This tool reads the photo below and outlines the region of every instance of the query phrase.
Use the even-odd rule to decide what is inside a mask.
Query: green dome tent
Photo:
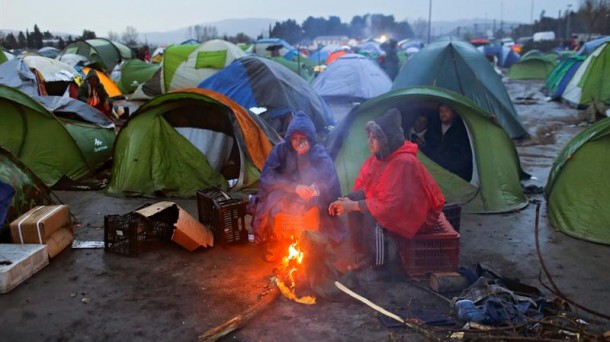
[[[110,74],[116,65],[122,63],[120,62],[134,58],[132,50],[127,46],[119,42],[110,40],[103,38],[93,38],[95,39],[79,40],[69,44],[61,50],[56,59],[61,60],[62,56],[69,54],[74,54],[84,56],[91,62],[101,63],[105,69],[106,73]]]
[[[584,61],[578,68],[574,75],[566,87],[561,99],[574,107],[581,108],[585,108],[594,101],[601,102],[606,105],[610,105],[610,42],[605,42],[597,47]]]
[[[498,122],[513,139],[523,137],[528,134],[523,126],[512,102],[500,77],[483,54],[468,42],[456,40],[439,40],[426,46],[405,63],[393,83],[393,89],[397,89],[418,86],[433,86],[448,89],[456,92],[468,98],[482,108],[489,117],[493,115]]]
[[[552,166],[545,189],[545,195],[547,202],[548,216],[552,225],[566,234],[581,239],[604,244],[610,244],[610,211],[608,207],[610,191],[610,138],[610,118],[606,118],[579,132],[561,151]]]
[[[418,114],[417,104],[425,102],[447,103],[462,118],[468,131],[473,153],[473,177],[469,183],[437,165],[422,153],[418,153],[418,157],[430,171],[441,188],[448,202],[468,202],[463,208],[466,212],[479,213],[497,213],[521,209],[529,203],[523,194],[519,179],[521,171],[518,155],[512,141],[503,129],[488,117],[484,111],[471,101],[459,94],[448,90],[434,87],[414,87],[395,90],[372,99],[355,108],[339,125],[331,134],[326,144],[335,161],[343,193],[348,193],[352,188],[360,167],[369,155],[364,128],[367,122],[374,119],[388,109],[394,107],[399,109],[403,116],[403,128],[410,127]]]
[[[161,194],[166,196],[193,197],[197,191],[215,185],[227,190],[230,179],[235,181],[230,190],[253,190],[257,188],[260,171],[272,147],[279,139],[275,131],[268,129],[264,122],[222,94],[209,90],[189,88],[161,95],[151,100],[138,109],[129,119],[118,135],[115,144],[112,177],[105,192],[117,195],[143,195],[150,196]]]
[[[552,71],[556,63],[557,55],[555,54],[528,54],[530,55],[525,55],[516,63],[511,66],[508,71],[508,77],[512,80],[537,79],[542,80],[546,80],[548,76]]]
[[[61,118],[55,115],[34,99],[20,91],[0,84],[0,140],[0,144],[10,151],[35,173],[46,185],[51,186],[58,182],[63,176],[75,181],[95,174],[95,170],[109,160],[115,136],[114,127],[103,127],[80,120]]]
[[[155,72],[159,69],[161,65],[156,63],[147,63],[137,59],[131,59],[124,64],[121,68],[120,78],[117,84],[120,90],[125,94],[133,93],[139,85],[151,79]]]

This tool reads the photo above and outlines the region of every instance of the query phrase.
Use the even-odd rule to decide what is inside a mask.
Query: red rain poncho
[[[406,140],[403,145],[383,160],[379,160],[373,155],[365,161],[355,182],[354,191],[361,190],[365,193],[367,206],[372,215],[378,223],[387,229],[408,238],[412,237],[423,227],[432,227],[438,218],[444,204],[444,196],[435,181],[425,167],[416,158],[418,146]]]

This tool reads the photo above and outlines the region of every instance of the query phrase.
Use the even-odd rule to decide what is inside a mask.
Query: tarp
[[[610,192],[610,139],[610,118],[606,118],[588,127],[572,138],[558,155],[552,166],[545,189],[545,195],[547,202],[548,216],[552,225],[556,228],[569,235],[584,240],[610,245],[610,211],[608,207]]]
[[[0,143],[26,165],[48,186],[52,186],[64,176],[74,181],[95,174],[95,170],[107,161],[111,155],[111,150],[115,136],[114,128],[103,128],[89,123],[67,119],[57,117],[33,98],[16,89],[0,85],[0,133]]]
[[[360,167],[369,154],[365,130],[365,124],[391,108],[398,108],[403,116],[403,130],[407,132],[420,112],[418,105],[427,102],[444,103],[452,107],[462,119],[468,131],[473,155],[473,176],[470,184],[439,166],[422,153],[418,153],[418,157],[429,170],[441,188],[448,202],[468,202],[463,208],[465,212],[482,213],[495,213],[513,211],[524,207],[529,203],[521,190],[520,179],[521,169],[518,155],[512,141],[502,128],[474,103],[458,93],[435,87],[415,87],[395,90],[369,100],[353,110],[332,132],[326,144],[335,162],[343,193],[350,192]]]
[[[83,76],[73,67],[60,61],[40,56],[26,56],[22,58],[15,58],[7,62],[0,65],[0,83],[19,90],[31,96],[38,95],[44,95],[39,91],[43,88],[48,95],[63,96],[68,86],[73,81],[76,76]],[[44,80],[44,84],[40,84],[40,80]],[[38,73],[38,76],[34,73]]]
[[[118,195],[159,195],[185,197],[195,196],[197,190],[217,186],[226,190],[230,179],[236,181],[231,190],[255,190],[264,161],[279,137],[255,116],[224,95],[209,90],[188,88],[158,96],[141,106],[128,120],[118,135],[115,143],[111,182],[106,189],[106,193]]]
[[[222,93],[245,108],[262,107],[266,108],[266,112],[260,115],[277,131],[281,133],[284,117],[291,113],[296,113],[301,110],[311,117],[318,133],[326,131],[334,122],[329,108],[325,102],[310,84],[280,64],[268,59],[254,56],[246,56],[237,60],[216,74],[199,84],[199,88],[210,89]]]
[[[137,89],[133,94],[132,99],[148,99],[161,94],[174,90],[197,87],[199,83],[213,75],[231,63],[236,59],[246,55],[244,51],[234,44],[220,39],[214,39],[203,43],[199,45],[174,45],[170,46],[165,49],[161,69],[146,82]]]
[[[459,93],[468,98],[482,108],[488,117],[493,117],[513,139],[526,136],[527,132],[523,126],[512,102],[500,77],[495,71],[493,67],[481,53],[468,42],[453,40],[441,40],[428,45],[408,60],[399,73],[393,83],[393,89],[397,89],[415,86],[433,86],[448,89]]]
[[[52,204],[51,193],[50,189],[30,170],[7,150],[0,146],[0,228],[14,220],[32,208],[38,205],[43,205]]]
[[[561,99],[576,108],[585,108],[594,101],[610,105],[610,42],[605,42],[597,47],[583,62],[578,68],[574,75],[566,87]]]

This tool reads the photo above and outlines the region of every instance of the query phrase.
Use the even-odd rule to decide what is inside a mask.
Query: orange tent
[[[108,94],[108,96],[112,99],[123,97],[123,95],[116,84],[107,74],[102,71],[95,69],[98,75],[101,83],[103,84],[104,88]],[[83,67],[82,70],[86,76],[91,68],[87,67]]]
[[[326,59],[325,64],[328,65],[334,61],[336,59],[346,54],[346,51],[342,50],[340,50],[330,54],[328,58]]]

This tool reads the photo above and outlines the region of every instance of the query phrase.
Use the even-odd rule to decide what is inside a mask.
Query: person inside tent
[[[426,115],[420,115],[416,117],[415,121],[409,131],[409,140],[414,143],[417,144],[420,150],[426,147],[425,135],[427,131],[428,119]]]
[[[280,57],[280,50],[282,47],[282,45],[277,44],[275,45],[271,45],[266,48],[267,51],[270,51],[271,58]]]
[[[294,116],[287,129],[286,140],[275,145],[264,164],[259,181],[259,190],[256,196],[253,221],[253,229],[255,237],[257,243],[266,244],[265,260],[270,262],[278,260],[284,250],[283,232],[277,230],[283,228],[274,222],[274,218],[279,214],[304,215],[312,210],[316,211],[319,218],[319,232],[328,238],[330,242],[337,244],[342,241],[347,232],[339,218],[328,215],[326,209],[330,203],[340,195],[340,185],[334,164],[330,156],[324,147],[316,142],[316,129],[309,116],[300,110]]]
[[[96,108],[109,117],[111,117],[111,112],[112,108],[109,97],[102,84],[95,69],[91,69],[87,74],[84,80],[79,87],[77,96],[78,100],[86,103],[91,106]]]
[[[467,181],[471,181],[473,170],[472,151],[467,131],[463,121],[455,112],[452,108],[445,104],[440,104],[438,111],[438,115],[431,118],[429,126],[425,136],[426,142],[426,146],[422,151],[431,159],[444,168],[457,175]]]
[[[401,112],[393,107],[374,120],[366,124],[368,143],[371,154],[361,167],[359,174],[356,178],[352,193],[333,202],[328,209],[330,215],[339,215],[348,214],[349,231],[354,253],[354,262],[350,268],[370,271],[372,267],[384,264],[386,255],[385,250],[386,236],[395,239],[399,237],[411,238],[421,230],[433,227],[437,221],[443,208],[444,197],[438,185],[424,166],[417,158],[418,149],[417,145],[405,139],[401,123]]]

